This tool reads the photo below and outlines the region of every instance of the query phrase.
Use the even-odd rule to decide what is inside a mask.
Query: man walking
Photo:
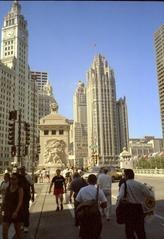
[[[111,216],[111,206],[112,208],[111,201],[111,193],[112,181],[112,177],[108,175],[107,176],[108,170],[109,169],[105,167],[103,168],[102,168],[101,172],[98,177],[97,184],[99,185],[100,189],[102,189],[106,197],[107,201],[107,207],[103,209],[102,210],[102,211],[105,216],[108,222],[109,220],[110,222]]]
[[[126,198],[129,204],[128,205],[127,216],[125,224],[126,239],[135,239],[137,235],[137,239],[146,239],[146,237],[144,225],[144,214],[143,209],[145,196],[144,198],[144,185],[134,180],[134,173],[132,169],[125,169],[124,171],[124,175],[126,182]],[[119,193],[118,197],[118,201],[117,203],[124,198],[125,187],[125,183],[122,183]]]
[[[26,171],[25,166],[21,166],[23,167],[18,168],[18,171],[20,179],[20,185],[23,189],[23,220],[24,232],[27,233],[29,229],[28,230],[29,224],[29,204],[30,200],[34,201],[34,184],[32,179],[31,176],[26,173]]]
[[[54,193],[56,200],[56,202],[57,206],[56,211],[59,211],[59,199],[60,201],[60,209],[63,210],[63,200],[64,188],[66,193],[66,186],[65,179],[61,174],[60,176],[61,171],[62,170],[58,169],[56,171],[56,176],[53,177],[50,185],[49,192],[50,194],[51,192],[52,187],[54,184]]]
[[[80,204],[87,201],[96,200],[96,196],[97,197],[98,203],[101,207],[106,207],[107,205],[107,200],[102,190],[98,188],[98,190],[95,186],[97,182],[97,178],[94,174],[90,174],[88,178],[88,181],[89,185],[84,187],[80,189],[79,193],[77,194],[76,201]],[[102,229],[102,225],[100,212],[98,211],[99,213],[95,215],[97,216],[88,215],[87,219],[86,216],[84,219],[84,220],[79,221],[80,227],[80,232],[79,234],[80,238],[85,239],[100,239],[100,237]],[[88,210],[88,208],[85,212],[85,216],[87,212]]]
[[[78,226],[78,222],[76,214],[77,202],[75,199],[78,193],[81,188],[88,185],[86,181],[82,178],[78,172],[75,172],[73,175],[73,181],[71,183],[69,188],[70,192],[70,203],[72,200],[72,196],[73,194],[74,202],[74,206],[75,222],[75,226]]]

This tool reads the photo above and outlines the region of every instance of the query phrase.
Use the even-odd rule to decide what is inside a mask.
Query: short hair
[[[96,184],[97,180],[97,179],[96,175],[92,174],[91,173],[88,177],[88,183],[94,185]]]
[[[81,176],[80,175],[78,172],[76,172],[73,174],[73,178],[77,178]]]
[[[104,167],[104,173],[107,174],[108,170],[108,168],[106,167]]]
[[[134,179],[134,173],[132,169],[124,169],[124,174],[127,179]]]

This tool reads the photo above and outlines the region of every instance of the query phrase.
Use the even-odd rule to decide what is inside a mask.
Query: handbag
[[[128,210],[129,204],[127,200],[127,185],[125,181],[124,183],[125,187],[124,191],[124,195],[123,199],[120,200],[118,206],[116,208],[116,220],[118,224],[125,224],[127,216],[128,216]]]

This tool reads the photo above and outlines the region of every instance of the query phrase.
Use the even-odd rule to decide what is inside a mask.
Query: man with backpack
[[[29,221],[29,204],[30,200],[34,201],[34,184],[32,179],[31,176],[26,173],[26,170],[24,166],[23,166],[19,168],[18,169],[20,185],[23,189],[23,220],[24,232],[27,233],[28,233]]]
[[[77,201],[79,205],[78,204],[76,211],[78,220],[79,220],[80,230],[79,237],[83,239],[100,239],[101,232],[102,230],[102,226],[101,215],[99,210],[99,206],[103,208],[107,207],[107,200],[102,190],[95,186],[97,182],[97,178],[94,174],[90,174],[88,178],[88,181],[89,185],[84,187],[80,189],[79,193],[77,194],[76,201]]]
[[[78,193],[81,188],[86,186],[88,185],[86,181],[82,178],[78,172],[75,172],[73,175],[73,180],[70,185],[69,187],[70,193],[70,203],[72,200],[72,196],[73,194],[74,201],[74,205],[75,221],[75,226],[78,226],[78,222],[76,214],[77,202],[75,199]]]

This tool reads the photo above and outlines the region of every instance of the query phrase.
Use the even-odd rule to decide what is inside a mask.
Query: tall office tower
[[[53,90],[51,85],[49,81],[48,80],[48,73],[46,72],[31,71],[31,73],[32,77],[36,77],[36,82],[38,90],[39,98],[39,119],[40,119],[45,116],[49,114],[50,114],[51,110],[50,107],[51,103],[55,103],[56,102],[53,95]]]
[[[73,132],[73,148],[76,164],[76,166],[85,166],[85,162],[88,155],[88,151],[87,134],[87,117],[86,98],[86,89],[84,83],[83,83],[80,81],[79,80],[73,99],[73,111],[74,115]]]
[[[115,164],[119,154],[118,139],[118,129],[116,105],[116,91],[114,74],[113,70],[109,67],[105,57],[99,54],[95,58],[92,65],[88,71],[87,80],[87,87],[86,85],[87,93],[87,108],[88,130],[88,149],[89,153],[88,153],[91,164],[96,164],[94,163],[101,164]],[[96,162],[93,162],[92,155],[97,152],[98,156]]]
[[[38,88],[38,92],[41,94],[42,94],[44,85],[47,84],[48,80],[48,74],[49,73],[45,72],[31,71],[31,75],[34,76],[36,76],[36,83]]]
[[[4,117],[6,125],[6,129],[1,127],[1,133],[0,137],[3,142],[3,150],[1,154],[3,154],[3,159],[6,163],[4,164],[2,161],[2,170],[8,165],[9,167],[14,158],[11,158],[10,147],[7,143],[8,141],[8,137],[9,111],[18,110],[21,115],[21,150],[20,154],[15,159],[24,164],[30,168],[32,161],[32,157],[34,160],[34,154],[35,154],[33,146],[29,149],[29,155],[24,158],[25,151],[25,147],[24,138],[25,132],[23,128],[23,121],[30,123],[31,135],[30,141],[34,146],[34,141],[36,137],[36,133],[35,129],[38,121],[37,100],[38,102],[37,90],[34,82],[31,78],[30,72],[28,64],[28,36],[27,23],[22,14],[21,13],[21,6],[18,1],[15,0],[12,4],[11,8],[7,15],[4,19],[2,30],[1,49],[1,74],[2,76],[1,81],[4,86],[6,90],[2,90],[1,99],[5,101],[6,107],[0,100],[0,107],[4,109]],[[16,123],[16,140],[18,133],[18,123]],[[6,161],[7,155],[9,156],[8,161]],[[16,146],[19,142],[15,142]],[[5,95],[5,98],[2,96]],[[2,114],[3,111],[0,112]]]
[[[160,102],[160,110],[161,114],[162,130],[162,135],[164,140],[164,89],[163,91],[164,87],[164,25],[161,25],[158,30],[155,32],[154,37],[155,44],[156,56],[157,73],[158,83],[159,96]]]
[[[127,151],[128,149],[129,136],[128,119],[127,106],[126,102],[126,98],[124,96],[123,100],[121,97],[116,103],[117,109],[117,114],[118,120],[117,118],[118,124],[118,133],[119,147],[119,151],[121,151],[122,152],[124,147],[125,147]]]

